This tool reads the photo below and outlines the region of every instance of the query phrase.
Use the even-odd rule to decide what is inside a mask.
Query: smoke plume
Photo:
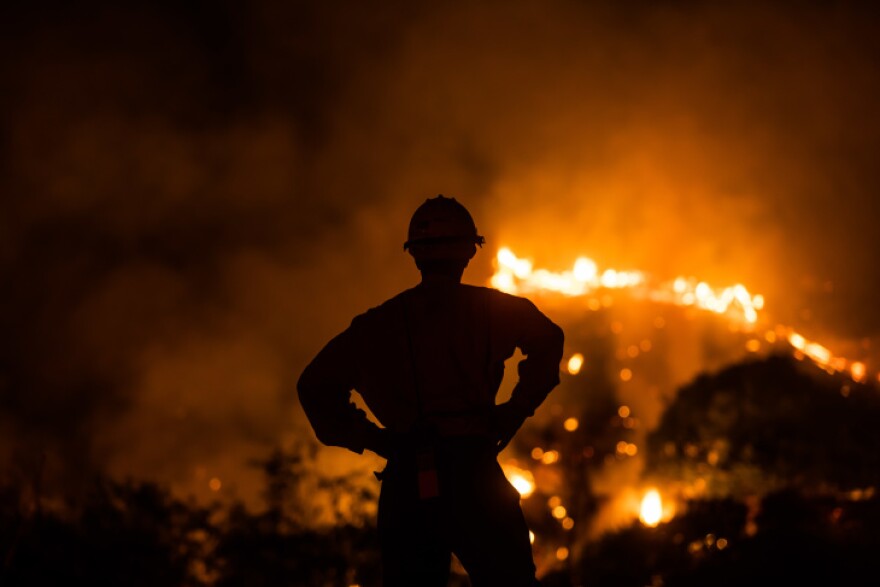
[[[183,491],[208,495],[208,479],[219,478],[225,491],[253,495],[256,482],[244,463],[279,442],[307,433],[293,391],[297,376],[311,356],[356,314],[417,281],[417,272],[401,249],[410,212],[426,198],[442,192],[468,205],[488,243],[465,275],[469,283],[486,283],[497,246],[506,245],[550,268],[569,267],[577,255],[589,255],[603,266],[639,269],[669,278],[685,273],[721,285],[740,281],[764,295],[778,320],[870,350],[880,324],[873,295],[880,278],[875,232],[878,214],[878,42],[871,19],[857,3],[767,3],[461,2],[261,2],[30,3],[9,10],[2,27],[0,264],[3,338],[0,362],[0,455],[26,474],[39,466],[53,478],[70,480],[95,471],[159,480]]]

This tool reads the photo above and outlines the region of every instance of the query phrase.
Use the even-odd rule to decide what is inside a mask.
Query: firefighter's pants
[[[539,587],[526,523],[519,502],[520,496],[506,479],[498,462],[495,445],[486,438],[458,437],[439,440],[433,450],[440,496],[424,499],[419,496],[419,467],[414,449],[404,450],[392,457],[383,473],[378,514],[378,526],[382,552],[384,587],[446,587],[449,581],[451,554],[455,554],[466,571],[473,587]]]

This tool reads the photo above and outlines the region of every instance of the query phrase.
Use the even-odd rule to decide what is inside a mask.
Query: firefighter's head
[[[412,255],[420,271],[446,273],[457,270],[462,272],[476,253],[477,244],[481,246],[486,241],[478,233],[473,219],[467,209],[455,199],[440,195],[428,199],[416,209],[410,221],[407,240],[403,247]]]

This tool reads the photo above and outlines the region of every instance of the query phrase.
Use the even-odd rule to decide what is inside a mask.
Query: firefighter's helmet
[[[407,240],[403,247],[415,256],[422,254],[433,256],[448,254],[455,256],[463,256],[459,251],[466,250],[474,251],[473,245],[482,245],[485,241],[484,237],[479,235],[473,219],[467,209],[453,197],[446,197],[441,194],[434,198],[430,198],[417,208],[410,221]],[[473,256],[473,252],[469,252],[468,257]]]

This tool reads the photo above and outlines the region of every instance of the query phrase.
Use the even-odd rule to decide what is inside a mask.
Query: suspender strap
[[[410,358],[410,365],[412,373],[413,382],[413,387],[416,401],[417,417],[417,424],[422,421],[424,415],[421,395],[419,386],[417,366],[416,364],[414,347],[410,325],[409,316],[409,312],[407,296],[403,296],[403,316],[407,340],[408,349]]]

